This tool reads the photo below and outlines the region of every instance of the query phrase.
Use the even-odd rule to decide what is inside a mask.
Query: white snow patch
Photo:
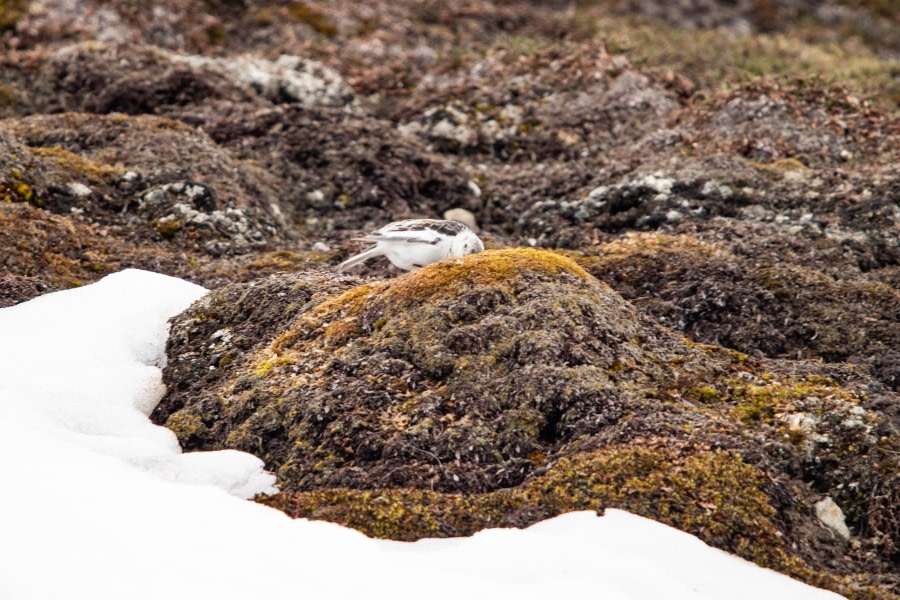
[[[248,498],[259,489],[246,490],[247,486],[261,489],[272,485],[274,478],[263,472],[260,459],[234,451],[211,453],[204,457],[182,454],[174,434],[167,429],[153,425],[147,417],[165,393],[161,376],[168,319],[205,293],[205,289],[179,279],[128,269],[87,287],[49,294],[0,311],[0,419],[4,425],[20,421],[31,423],[52,438],[122,459],[135,467],[182,482],[206,483],[215,482],[232,492]],[[21,398],[17,403],[6,398]]]
[[[234,451],[181,454],[172,433],[149,422],[147,416],[164,392],[160,375],[168,320],[206,292],[193,284],[148,272],[128,270],[83,288],[50,294],[0,312],[0,600],[201,598],[236,599],[271,597],[377,598],[472,597],[651,599],[784,598],[818,600],[839,598],[709,547],[691,535],[615,509],[600,518],[587,512],[564,515],[523,530],[487,530],[468,538],[401,543],[372,540],[355,531],[326,523],[289,519],[280,512],[240,499],[272,487],[257,458]]]

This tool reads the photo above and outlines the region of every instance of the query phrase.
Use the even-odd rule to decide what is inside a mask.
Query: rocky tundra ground
[[[329,520],[392,539],[466,535],[486,527],[523,526],[566,511],[618,507],[676,526],[732,553],[851,598],[896,598],[900,592],[900,44],[900,9],[891,0],[691,0],[686,2],[517,0],[238,2],[171,0],[156,3],[89,0],[0,0],[0,307],[89,282],[129,266],[194,280],[213,291],[172,321],[165,378],[169,391],[152,417],[175,432],[185,450],[235,448],[258,455],[278,477],[281,493],[256,499],[293,516]],[[360,248],[351,238],[402,217],[440,217],[453,208],[472,213],[488,251],[404,275],[380,259],[350,274],[335,274],[334,266]]]

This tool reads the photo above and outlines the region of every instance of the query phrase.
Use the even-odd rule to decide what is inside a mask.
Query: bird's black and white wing
[[[414,219],[392,223],[372,233],[357,239],[362,241],[377,242],[391,241],[411,243],[436,244],[443,240],[453,237],[467,229],[465,225],[452,221],[441,221],[429,219]]]

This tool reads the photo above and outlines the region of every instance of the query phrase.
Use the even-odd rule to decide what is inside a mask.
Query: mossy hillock
[[[318,304],[280,327],[270,343],[243,357],[244,369],[219,392],[203,394],[204,411],[212,403],[227,416],[198,448],[225,444],[261,452],[287,489],[302,489],[330,482],[355,487],[379,472],[389,473],[393,485],[432,486],[444,490],[485,491],[519,483],[535,466],[531,457],[562,445],[602,423],[615,423],[624,413],[626,403],[644,401],[653,377],[665,377],[668,353],[695,354],[679,338],[646,323],[622,299],[572,261],[557,254],[529,249],[489,251],[463,259],[445,261],[391,280],[361,285]],[[257,429],[262,424],[281,433],[274,435]],[[157,414],[171,413],[165,400]],[[456,466],[442,464],[448,454]]]
[[[819,358],[833,363],[848,362],[858,365],[890,388],[900,387],[900,328],[900,293],[889,283],[854,276],[850,265],[825,270],[808,258],[796,255],[804,246],[783,238],[770,250],[749,255],[701,235],[674,235],[655,233],[630,233],[586,253],[568,253],[588,271],[607,282],[628,299],[637,299],[641,307],[666,325],[684,332],[689,338],[702,342],[715,343],[759,356],[794,358]],[[842,251],[845,260],[866,264],[870,257],[851,257],[849,251]],[[839,245],[820,240],[820,250],[839,252]],[[893,261],[887,251],[882,259]],[[784,257],[793,259],[784,265]]]
[[[892,493],[885,479],[900,440],[859,370],[802,361],[774,361],[684,339],[646,317],[574,261],[557,253],[531,249],[504,249],[446,261],[392,279],[368,281],[338,275],[286,275],[216,290],[173,321],[165,379],[170,390],[152,417],[174,430],[185,449],[235,448],[257,454],[278,477],[281,493],[259,500],[297,517],[321,518],[349,525],[375,536],[398,539],[469,534],[487,526],[523,526],[568,510],[622,508],[680,527],[721,548],[811,582],[862,598],[877,598],[840,567],[821,573],[811,566],[822,557],[839,554],[843,545],[818,523],[811,506],[823,494],[835,496],[853,528],[874,533],[867,549],[889,561],[890,519],[872,516],[883,510],[894,516],[899,508],[876,500]]]

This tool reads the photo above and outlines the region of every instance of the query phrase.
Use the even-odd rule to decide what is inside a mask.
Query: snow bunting
[[[474,232],[458,221],[426,219],[413,219],[394,222],[364,237],[354,239],[375,243],[374,247],[350,258],[338,265],[337,270],[343,271],[376,256],[386,256],[393,265],[404,270],[412,270],[448,258],[458,258],[484,250],[484,245]]]

